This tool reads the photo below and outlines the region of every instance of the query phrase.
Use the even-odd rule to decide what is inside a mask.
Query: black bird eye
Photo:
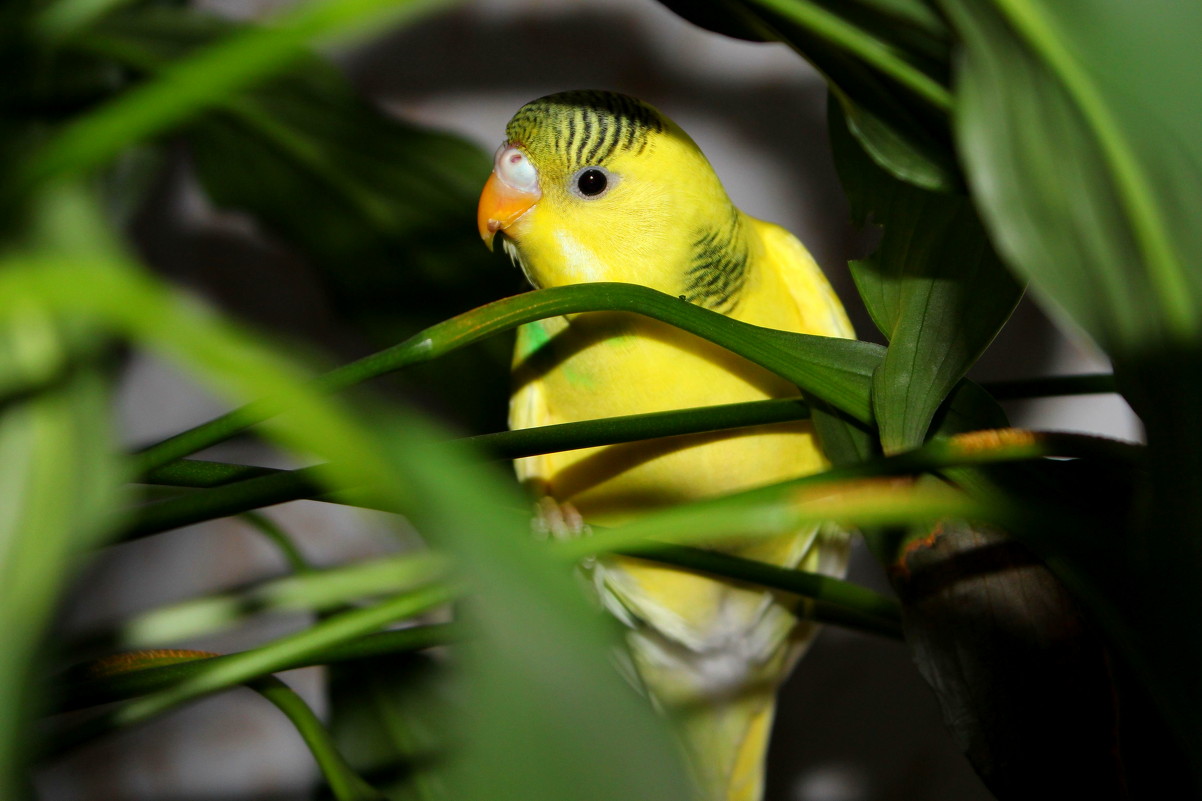
[[[579,193],[585,197],[594,197],[604,192],[608,184],[608,179],[606,175],[601,169],[591,168],[583,171],[577,178],[576,182]]]

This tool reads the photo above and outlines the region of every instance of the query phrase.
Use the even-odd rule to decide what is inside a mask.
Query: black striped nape
[[[690,265],[686,271],[683,297],[688,301],[719,312],[729,314],[738,306],[740,292],[747,281],[748,256],[747,245],[743,233],[743,225],[738,211],[732,208],[731,215],[723,226],[702,229],[693,241]]]
[[[549,95],[526,104],[514,116],[507,125],[506,134],[508,141],[519,144],[538,162],[548,148],[571,169],[587,166],[604,165],[619,149],[642,153],[648,145],[649,134],[662,132],[665,126],[661,117],[653,108],[632,97],[610,92],[587,90],[576,90]]]

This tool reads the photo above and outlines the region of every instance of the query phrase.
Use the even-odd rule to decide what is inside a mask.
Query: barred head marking
[[[548,156],[555,156],[571,171],[587,166],[604,165],[619,149],[642,153],[647,146],[650,134],[664,131],[664,121],[653,108],[632,97],[604,91],[576,90],[549,95],[530,102],[517,111],[506,127],[508,142],[518,144],[537,161],[545,162]]]

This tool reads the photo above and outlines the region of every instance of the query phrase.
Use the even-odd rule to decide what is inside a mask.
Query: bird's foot
[[[535,515],[532,521],[532,529],[535,535],[541,539],[553,538],[558,540],[571,539],[591,535],[591,529],[572,503],[560,503],[549,496],[544,496],[537,501]]]

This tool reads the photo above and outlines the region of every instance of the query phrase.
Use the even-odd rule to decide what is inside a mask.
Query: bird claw
[[[592,530],[572,503],[559,503],[549,496],[544,496],[537,501],[533,520],[531,524],[533,533],[540,539],[551,539],[564,540],[592,535]]]

